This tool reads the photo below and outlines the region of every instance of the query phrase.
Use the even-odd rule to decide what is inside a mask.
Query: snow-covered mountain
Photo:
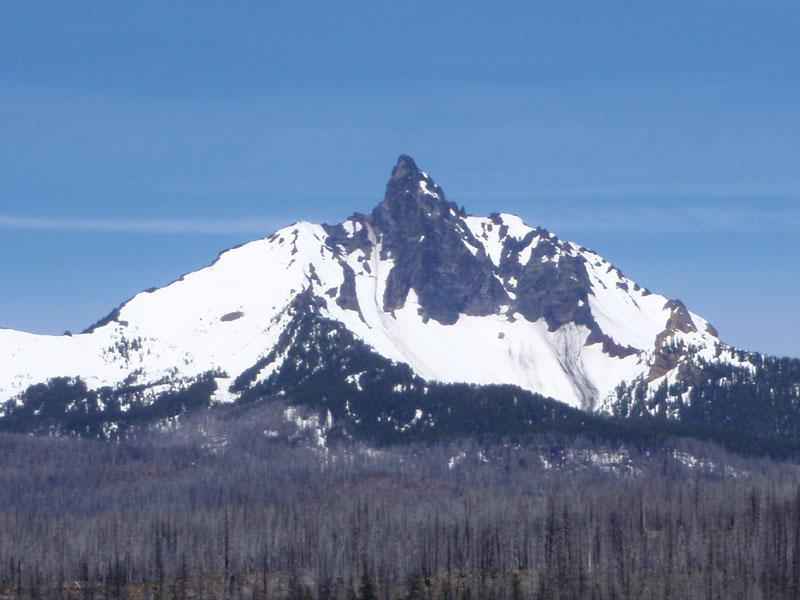
[[[407,365],[425,381],[513,384],[583,409],[594,409],[611,398],[618,385],[645,381],[651,389],[687,378],[696,360],[742,363],[747,360],[721,343],[713,326],[679,302],[648,291],[590,250],[526,224],[514,215],[471,216],[446,199],[442,189],[407,156],[401,156],[392,172],[383,201],[368,215],[356,214],[340,225],[296,223],[269,236],[223,252],[212,265],[191,273],[165,287],[140,293],[82,334],[50,336],[0,329],[0,402],[7,402],[34,384],[58,377],[81,378],[89,388],[135,386],[146,399],[167,391],[183,388],[209,373],[217,382],[216,400],[233,401],[249,387],[268,380],[283,366],[292,343],[309,344],[309,340],[291,339],[290,324],[305,312],[337,323],[383,357]],[[358,373],[347,375],[358,385]]]

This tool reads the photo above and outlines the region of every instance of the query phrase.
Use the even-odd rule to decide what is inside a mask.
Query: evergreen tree
[[[377,588],[371,572],[368,566],[366,554],[362,559],[362,570],[358,600],[378,600]]]
[[[514,572],[512,576],[511,589],[511,600],[524,600],[524,594],[523,596],[521,581],[518,573]]]
[[[348,584],[346,589],[345,600],[358,600],[358,596],[355,589],[354,582],[351,576],[348,580]]]
[[[453,590],[448,573],[448,577],[442,584],[438,598],[441,600],[454,600]]]
[[[406,587],[405,600],[426,600],[426,596],[423,578],[419,570],[415,570],[406,578]]]

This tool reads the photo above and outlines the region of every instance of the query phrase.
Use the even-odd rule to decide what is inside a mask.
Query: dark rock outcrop
[[[464,215],[455,204],[447,201],[441,188],[419,170],[411,158],[404,155],[399,158],[388,183],[384,199],[365,220],[381,238],[383,258],[392,258],[395,264],[388,276],[384,297],[384,310],[392,311],[403,306],[411,289],[415,291],[426,317],[434,319],[444,324],[453,324],[461,314],[480,316],[496,313],[502,304],[507,304],[510,300],[494,274],[492,264],[483,251],[473,254],[464,244],[465,239],[472,241],[474,246],[479,246],[460,218]]]
[[[591,287],[584,259],[573,252],[568,244],[540,227],[521,239],[508,235],[509,227],[498,213],[491,214],[488,232],[495,228],[503,246],[497,266],[490,260],[483,242],[475,237],[465,222],[463,209],[446,199],[443,190],[406,155],[401,155],[393,170],[383,200],[369,215],[357,214],[349,219],[352,226],[326,225],[326,245],[338,256],[347,256],[359,250],[368,258],[374,250],[374,242],[380,244],[381,259],[391,259],[394,264],[387,278],[383,300],[383,310],[391,312],[404,306],[411,289],[416,293],[423,316],[447,324],[455,323],[460,315],[483,316],[505,311],[511,319],[516,312],[531,322],[544,318],[552,332],[569,322],[587,326],[593,333],[587,343],[603,343],[610,353],[623,355],[636,350],[615,347],[603,336],[591,314],[588,301]],[[340,290],[339,305],[349,309],[359,311],[352,286],[352,271],[345,265],[345,283]],[[521,252],[530,247],[532,251],[524,265],[520,259]]]

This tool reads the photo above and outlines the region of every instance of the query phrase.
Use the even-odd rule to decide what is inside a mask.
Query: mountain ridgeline
[[[358,213],[340,224],[295,223],[266,237],[223,252],[214,263],[164,287],[140,293],[78,336],[44,336],[0,329],[0,430],[118,438],[221,403],[290,402],[318,409],[328,436],[362,436],[382,443],[476,434],[503,436],[547,431],[582,432],[607,438],[655,438],[664,432],[712,439],[749,448],[792,449],[800,439],[800,361],[741,352],[726,345],[708,322],[678,301],[653,293],[630,279],[594,252],[508,214],[474,217],[446,198],[442,189],[406,155],[393,168],[383,200],[368,214]]]

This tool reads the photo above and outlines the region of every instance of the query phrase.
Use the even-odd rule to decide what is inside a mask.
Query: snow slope
[[[619,384],[649,373],[654,381],[674,375],[677,364],[656,368],[661,348],[678,345],[692,348],[712,360],[718,353],[719,338],[705,320],[676,303],[640,287],[595,253],[523,223],[517,216],[502,214],[489,217],[459,216],[449,207],[445,216],[471,255],[488,264],[507,297],[489,314],[460,314],[454,323],[445,324],[428,316],[413,286],[399,308],[386,309],[387,282],[403,256],[387,250],[389,234],[364,215],[356,215],[342,225],[338,239],[331,236],[331,227],[299,222],[264,238],[224,252],[212,265],[189,274],[163,288],[138,294],[119,309],[109,321],[84,334],[49,336],[0,329],[0,403],[14,397],[29,386],[56,377],[82,377],[91,388],[137,384],[150,385],[154,391],[182,385],[211,370],[218,379],[217,400],[232,401],[237,396],[227,390],[231,380],[271,352],[290,318],[289,305],[304,290],[319,299],[321,315],[338,321],[383,356],[407,364],[424,379],[447,382],[510,383],[583,408],[597,407]],[[577,320],[557,324],[543,317],[531,320],[518,311],[520,277],[508,274],[549,263],[557,270],[568,264],[584,269],[588,288],[572,307],[585,316]],[[404,201],[446,202],[439,188],[422,172],[410,172],[420,182]],[[414,243],[424,244],[423,234]]]

